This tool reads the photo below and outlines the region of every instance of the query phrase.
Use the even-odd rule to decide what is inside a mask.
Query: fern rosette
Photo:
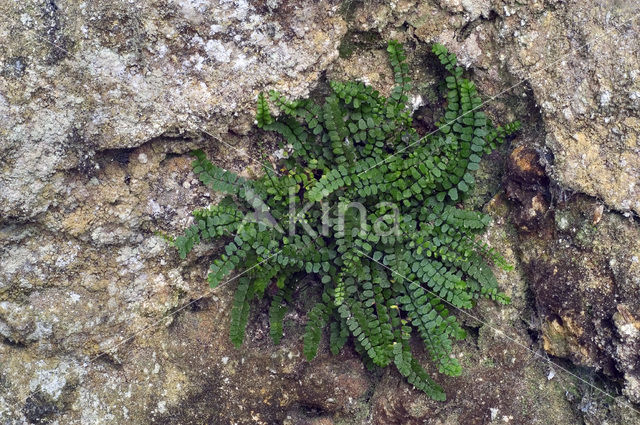
[[[404,52],[400,44],[392,40],[387,47],[396,85],[388,98],[361,82],[331,82],[331,92],[320,105],[311,100],[289,101],[277,92],[259,95],[256,120],[261,130],[277,132],[291,153],[279,166],[286,172],[282,176],[265,167],[263,177],[248,181],[209,162],[202,152],[195,153],[194,170],[204,185],[228,195],[220,204],[194,211],[195,223],[174,241],[183,259],[201,241],[223,238],[228,242],[210,267],[209,283],[216,287],[235,270],[241,272],[233,302],[230,333],[234,345],[242,344],[253,298],[269,297],[270,336],[278,344],[283,335],[283,321],[303,275],[314,275],[322,294],[307,314],[303,354],[312,361],[327,329],[330,350],[337,354],[349,339],[370,367],[394,365],[410,383],[440,401],[446,396],[413,355],[409,344],[413,334],[422,340],[439,372],[453,376],[461,374],[459,362],[451,356],[453,341],[466,337],[453,312],[471,308],[480,296],[507,303],[489,266],[508,267],[501,256],[477,240],[491,221],[486,214],[461,208],[458,203],[473,188],[480,159],[520,127],[518,122],[495,128],[481,109],[482,102],[473,83],[464,78],[455,56],[436,43],[432,50],[446,70],[446,108],[435,132],[422,136],[412,126],[412,110],[406,105],[411,86]],[[277,118],[270,114],[270,104],[282,112]]]

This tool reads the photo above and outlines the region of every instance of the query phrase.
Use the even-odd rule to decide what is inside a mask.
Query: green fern
[[[453,312],[471,308],[480,296],[506,303],[510,300],[500,292],[490,266],[509,268],[500,254],[477,239],[491,222],[489,216],[461,208],[458,204],[475,186],[474,174],[483,156],[520,128],[517,122],[495,127],[480,109],[482,104],[474,84],[465,78],[455,56],[440,44],[433,45],[433,52],[446,70],[446,106],[435,133],[421,137],[412,125],[411,110],[406,106],[411,86],[403,46],[392,40],[387,48],[396,83],[388,99],[369,86],[356,82],[331,82],[331,92],[321,105],[308,100],[290,101],[275,91],[258,96],[256,121],[259,128],[280,134],[283,146],[293,151],[278,167],[285,172],[281,176],[266,168],[262,177],[248,181],[209,162],[202,152],[195,152],[194,171],[205,186],[228,195],[222,203],[194,211],[195,223],[173,241],[183,258],[202,241],[222,238],[227,242],[219,257],[213,260],[208,281],[214,287],[230,277],[233,270],[244,270],[238,282],[231,313],[230,337],[235,346],[243,342],[252,298],[269,297],[270,336],[277,345],[283,336],[283,322],[291,298],[299,287],[300,275],[312,274],[321,285],[321,298],[309,309],[304,339],[304,356],[311,361],[316,356],[325,327],[329,329],[329,349],[337,354],[350,338],[369,367],[395,366],[410,384],[441,401],[446,396],[411,353],[409,341],[413,334],[421,338],[438,372],[453,376],[461,374],[461,366],[451,355],[454,341],[466,337]],[[270,103],[281,112],[276,119],[270,111]],[[364,208],[364,218],[353,204],[356,200]],[[300,210],[290,211],[292,199]],[[278,290],[266,291],[274,282]],[[291,225],[297,231],[288,235]]]
[[[271,304],[269,311],[270,335],[274,343],[279,344],[283,334],[283,323],[284,317],[287,311],[287,306],[285,305],[286,291],[283,289],[279,289],[277,293],[272,297]]]
[[[239,347],[243,342],[245,334],[245,330],[248,320],[250,307],[249,303],[252,297],[253,289],[250,279],[244,277],[239,280],[232,307],[231,316],[230,338],[236,347]]]

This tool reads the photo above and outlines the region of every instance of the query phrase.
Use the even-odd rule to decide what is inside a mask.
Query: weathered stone
[[[637,358],[628,354],[634,350],[637,343],[633,333],[635,316],[631,312],[640,309],[640,273],[638,261],[640,254],[640,232],[636,226],[616,214],[604,212],[597,225],[593,225],[593,212],[598,206],[597,202],[577,195],[554,210],[556,228],[543,234],[521,233],[522,258],[535,299],[535,306],[542,319],[542,335],[544,349],[554,356],[569,358],[577,364],[594,368],[614,377],[620,373],[624,375],[627,394],[635,401],[637,396]]]
[[[611,383],[619,382],[627,399],[640,404],[638,368],[638,320],[640,284],[638,225],[615,211],[640,213],[638,146],[640,92],[637,20],[629,2],[460,0],[371,2],[347,1],[152,0],[132,2],[33,1],[1,3],[0,90],[0,418],[2,423],[288,423],[292,424],[435,423],[637,423],[640,419],[621,396],[612,402],[579,379],[537,360],[535,334],[546,352],[605,373]],[[415,80],[410,99],[425,133],[439,116],[438,72],[428,51],[431,41],[444,42],[470,71],[495,121],[522,120],[525,124],[516,149],[507,157],[505,148],[484,162],[479,185],[469,202],[486,207],[496,221],[483,241],[503,253],[516,271],[495,270],[502,289],[514,301],[507,307],[481,302],[463,321],[473,335],[455,350],[466,370],[460,379],[433,375],[444,387],[450,402],[441,404],[410,388],[392,369],[384,372],[381,380],[364,370],[351,349],[331,358],[323,345],[318,359],[310,364],[302,360],[300,339],[306,311],[301,304],[289,314],[281,347],[270,343],[264,309],[256,308],[244,348],[234,349],[227,338],[232,283],[210,294],[204,281],[209,257],[218,246],[203,246],[183,263],[159,233],[175,234],[188,225],[190,210],[218,200],[218,195],[201,187],[190,170],[189,150],[204,147],[217,163],[251,178],[259,170],[260,160],[275,151],[274,139],[257,135],[252,123],[256,93],[273,87],[292,97],[303,97],[319,85],[320,77],[362,79],[387,94],[394,80],[383,53],[389,37],[405,42]],[[506,195],[497,194],[504,161]],[[567,188],[597,197],[569,196]],[[339,49],[347,30],[352,44]]]
[[[619,368],[624,371],[625,381],[625,387],[624,392],[630,399],[636,403],[640,403],[640,320],[638,317],[637,309],[635,316],[630,310],[628,306],[624,304],[617,304],[617,311],[613,316],[614,321],[619,339],[616,349],[616,357],[620,365]]]
[[[136,3],[88,3],[79,1],[2,3],[0,12],[5,18],[0,27],[0,34],[9,42],[0,47],[0,115],[4,121],[0,157],[4,164],[0,180],[3,189],[0,195],[0,220],[15,219],[24,221],[44,212],[64,194],[63,171],[90,163],[96,151],[136,147],[155,137],[176,130],[219,136],[226,133],[229,126],[238,129],[243,118],[237,118],[239,111],[252,111],[257,92],[275,87],[290,96],[305,96],[320,74],[337,55],[337,46],[346,26],[337,13],[337,1],[277,2],[264,4],[242,0],[207,2],[150,0]]]

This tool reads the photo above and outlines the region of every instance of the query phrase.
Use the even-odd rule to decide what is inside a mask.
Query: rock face
[[[2,44],[0,48],[0,320],[0,423],[51,423],[380,424],[443,423],[637,423],[640,419],[628,402],[640,404],[640,232],[635,214],[640,213],[639,160],[640,59],[636,46],[640,28],[630,1],[603,1],[399,0],[395,2],[242,0],[103,2],[37,0],[0,3]],[[203,247],[183,263],[157,231],[175,235],[189,223],[189,211],[218,199],[199,185],[190,170],[188,150],[203,147],[217,163],[251,177],[276,146],[252,126],[256,93],[273,87],[292,97],[305,97],[329,78],[361,78],[385,92],[394,83],[384,55],[385,40],[394,37],[406,44],[416,84],[412,96],[417,122],[434,123],[438,108],[432,104],[438,79],[428,45],[438,40],[455,52],[477,82],[493,116],[501,122],[519,118],[525,127],[514,144],[484,161],[482,182],[471,200],[491,213],[496,222],[484,241],[504,253],[517,270],[497,277],[514,302],[505,308],[482,302],[464,322],[472,336],[455,350],[466,370],[462,378],[441,378],[450,401],[437,403],[410,388],[394,372],[367,372],[351,349],[334,358],[324,346],[317,361],[306,363],[300,354],[306,295],[289,315],[282,345],[275,348],[268,337],[266,309],[256,306],[244,348],[235,350],[226,336],[233,283],[211,293],[205,283],[208,258],[218,247]],[[564,358],[586,369],[570,369],[572,375],[544,361],[546,355]],[[595,376],[606,393],[623,395],[611,400],[590,386]]]
[[[549,354],[570,359],[576,364],[600,370],[612,377],[622,374],[625,383],[623,393],[636,403],[640,401],[638,389],[638,313],[640,309],[640,229],[632,221],[617,214],[605,211],[602,203],[583,195],[575,195],[557,203],[552,211],[547,208],[531,208],[532,200],[539,199],[546,204],[549,193],[544,192],[546,178],[534,151],[525,156],[522,148],[512,151],[509,169],[510,179],[507,188],[517,206],[513,209],[514,222],[518,225],[522,265],[527,272],[536,310],[540,316],[543,347]]]
[[[2,46],[0,114],[4,123],[2,151],[3,161],[1,211],[4,219],[28,220],[45,211],[63,192],[60,171],[88,165],[97,151],[136,147],[153,138],[170,132],[207,134],[216,137],[227,132],[229,127],[242,133],[250,125],[253,105],[258,92],[266,88],[277,88],[295,97],[307,95],[311,84],[337,55],[337,47],[346,26],[336,13],[337,2],[245,1],[186,1],[163,1],[86,3],[80,1],[4,2],[0,10],[5,19],[0,30],[9,43]]]

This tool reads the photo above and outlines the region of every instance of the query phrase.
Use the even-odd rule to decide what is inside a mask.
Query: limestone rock
[[[1,3],[0,90],[0,345],[0,423],[212,423],[265,424],[464,423],[635,423],[640,419],[623,401],[640,402],[638,385],[639,231],[629,214],[640,212],[638,147],[640,87],[637,45],[638,23],[628,2],[570,1],[435,0],[431,1],[149,0],[133,2],[31,1]],[[256,308],[245,346],[237,351],[227,337],[233,282],[211,293],[205,283],[209,257],[219,246],[203,246],[183,262],[161,235],[178,233],[190,223],[189,211],[220,199],[200,185],[190,170],[189,150],[202,147],[218,164],[251,178],[277,146],[272,138],[258,136],[252,123],[256,93],[273,88],[293,97],[305,97],[329,78],[361,78],[387,94],[394,79],[384,59],[385,41],[393,37],[405,43],[416,83],[411,94],[417,123],[427,131],[437,117],[437,72],[428,53],[430,42],[441,41],[456,53],[489,103],[489,115],[502,122],[520,118],[526,125],[514,151],[506,147],[483,163],[480,185],[470,201],[486,207],[496,221],[483,241],[500,250],[517,270],[497,272],[501,287],[514,302],[505,308],[482,302],[465,322],[474,335],[455,349],[467,371],[461,378],[441,379],[451,402],[437,404],[409,387],[394,371],[367,372],[350,349],[332,358],[324,345],[315,363],[302,361],[300,339],[306,311],[300,304],[289,314],[282,346],[274,347],[269,340],[264,305]],[[551,371],[526,348],[538,349],[528,331],[540,336],[542,349],[603,373],[628,399],[599,400],[580,382]],[[492,325],[508,330],[517,344],[494,333]],[[566,188],[583,193],[572,198]]]
[[[4,124],[1,131],[0,159],[4,165],[0,177],[0,220],[15,219],[24,221],[44,212],[64,193],[63,170],[89,165],[96,152],[107,149],[136,147],[157,136],[171,132],[193,132],[218,137],[253,113],[257,92],[274,87],[295,98],[306,95],[319,74],[337,55],[336,47],[346,27],[338,14],[336,1],[276,2],[259,3],[242,0],[228,0],[211,2],[150,0],[132,3],[66,1],[62,2],[3,2],[0,12],[5,18],[0,26],[0,33],[6,41],[0,49],[0,115]]]

